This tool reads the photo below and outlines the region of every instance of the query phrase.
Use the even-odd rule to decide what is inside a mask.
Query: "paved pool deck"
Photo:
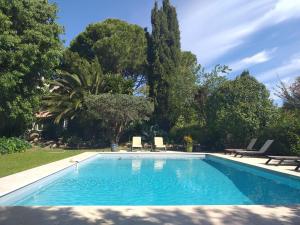
[[[236,225],[240,224],[251,225],[263,225],[267,224],[276,225],[300,225],[300,205],[288,206],[261,206],[251,205],[249,206],[157,206],[115,207],[117,206],[107,207],[98,206],[84,207],[79,206],[69,207],[0,207],[0,225],[32,225],[36,224],[41,225],[87,225],[110,224],[130,224],[137,225],[141,224],[150,225],[163,224],[168,225],[172,224],[185,225],[193,224],[208,225],[217,225],[221,224]],[[34,182],[70,166],[74,165],[76,161],[82,161],[99,154],[98,152],[86,152],[81,154],[41,166],[28,170],[5,177],[0,178],[0,196]],[[256,158],[248,157],[238,158],[229,155],[208,153],[208,154],[227,159],[295,176],[300,177],[300,172],[294,171],[295,166],[289,165],[278,166],[272,165],[265,165],[266,158]],[[163,152],[163,154],[187,154],[176,152]],[[161,154],[159,153],[150,153],[141,152],[147,154]],[[101,153],[102,154],[116,154],[114,153]],[[191,153],[194,154],[204,154],[202,153]]]
[[[268,158],[264,157],[245,157],[239,158],[241,157],[235,157],[232,155],[227,155],[220,153],[216,153],[214,154],[210,154],[218,157],[238,162],[258,167],[272,171],[274,171],[285,174],[291,175],[296,177],[300,177],[300,169],[299,171],[295,171],[296,164],[291,161],[284,163],[283,164],[278,166],[276,165],[278,161],[274,160],[273,162],[273,160],[267,165],[265,164]]]
[[[112,207],[0,207],[0,224],[3,225],[98,225],[102,224],[113,225],[300,225],[300,206],[287,207],[279,206],[185,206],[137,207],[117,207]]]

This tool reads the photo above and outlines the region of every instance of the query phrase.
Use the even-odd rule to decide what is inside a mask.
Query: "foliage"
[[[227,80],[225,76],[226,75],[232,70],[227,66],[218,64],[209,72],[206,71],[204,67],[200,66],[199,70],[198,68],[197,79],[197,84],[201,87],[205,87],[210,91],[208,92],[212,92],[218,88],[223,82]]]
[[[63,137],[64,133],[64,130],[62,122],[58,124],[53,122],[53,118],[44,118],[39,121],[39,122],[43,124],[43,128],[41,132],[41,138],[44,140],[51,140],[58,141],[59,139],[59,138]]]
[[[248,71],[246,71],[236,78],[236,79],[223,82],[207,99],[206,112],[208,132],[209,132],[208,136],[211,137],[211,141],[221,145],[228,144],[235,146],[245,144],[249,138],[257,136],[262,129],[268,125],[273,116],[274,108],[270,99],[269,98],[269,93],[265,86],[257,81],[255,78],[250,75]]]
[[[180,64],[178,74],[175,75],[169,78],[169,99],[168,97],[169,106],[168,118],[171,122],[171,125],[174,126],[180,119],[184,120],[184,123],[190,123],[193,119],[194,114],[194,110],[193,106],[194,106],[195,95],[197,90],[196,81],[196,75],[199,69],[196,56],[190,52],[182,52],[181,55]]]
[[[107,143],[107,139],[103,134],[103,128],[94,119],[86,117],[86,108],[84,103],[85,95],[106,93],[117,94],[132,94],[134,84],[131,79],[124,79],[124,77],[119,74],[103,74],[102,70],[97,58],[89,61],[79,56],[79,54],[66,50],[64,54],[62,65],[60,70],[54,80],[49,81],[50,85],[48,94],[44,97],[43,106],[44,109],[50,112],[56,124],[62,124],[62,119],[66,119],[68,122],[68,126],[63,130],[57,126],[53,131],[54,127],[47,123],[43,133],[43,137],[49,138],[49,135],[53,137],[59,134],[63,136],[65,142],[74,147],[91,146],[89,147],[102,146]]]
[[[154,117],[155,120],[163,129],[168,130],[172,125],[172,120],[169,115],[171,111],[170,100],[171,96],[175,91],[176,84],[171,87],[171,83],[178,80],[172,76],[179,76],[179,70],[181,54],[180,45],[180,34],[176,11],[176,9],[172,6],[168,0],[164,0],[162,8],[158,9],[157,1],[152,11],[151,23],[152,21],[152,35],[147,34],[148,38],[148,59],[149,63],[148,74],[148,79],[150,90],[150,97],[154,99],[155,112]]]
[[[154,144],[154,138],[157,136],[162,137],[166,137],[165,141],[166,140],[168,136],[168,134],[159,128],[158,125],[154,125],[144,124],[144,126],[140,134],[142,134],[142,139],[150,143]]]
[[[105,132],[106,130],[102,122],[91,117],[86,113],[86,109],[82,113],[73,120],[69,120],[67,128],[64,131],[63,140],[69,147],[74,148],[79,148],[86,147],[95,148],[104,147],[108,146],[110,142],[109,137],[107,137]]]
[[[104,79],[104,83],[102,88],[101,93],[122,94],[125,94],[132,95],[134,90],[134,81],[131,79],[124,79],[124,77],[120,74],[105,74]]]
[[[62,32],[62,27],[56,23],[57,7],[53,4],[49,4],[48,1],[42,1],[34,0],[30,1],[14,0],[0,0],[0,90],[1,94],[0,99],[0,135],[4,135],[9,136],[22,134],[27,127],[34,119],[34,114],[38,109],[40,96],[43,91],[39,88],[42,84],[42,77],[48,78],[52,73],[54,68],[58,66],[61,55],[61,43],[59,36]]]
[[[103,22],[92,24],[87,27],[85,31],[78,35],[75,40],[71,42],[70,49],[71,51],[78,52],[81,57],[91,60],[97,57],[102,67],[104,74],[110,73],[113,74],[121,74],[122,76],[129,77],[136,79],[137,76],[143,74],[144,68],[146,61],[146,54],[147,44],[143,28],[136,25],[129,24],[126,22],[115,19],[108,19]]]
[[[208,133],[206,128],[196,124],[194,125],[186,125],[182,127],[174,127],[170,130],[169,134],[170,140],[174,143],[182,143],[183,139],[182,138],[187,135],[190,135],[195,142],[198,143],[204,144],[204,143],[206,140]]]
[[[186,144],[188,145],[193,143],[193,140],[191,135],[185,135],[187,136],[183,136],[185,137],[183,138]]]
[[[184,136],[184,138],[183,138],[185,142],[186,146],[186,151],[188,152],[192,152],[193,150],[193,140],[191,135],[186,135],[188,136]]]
[[[121,135],[124,131],[131,123],[139,121],[148,120],[153,110],[152,103],[143,97],[134,96],[130,95],[118,94],[102,94],[100,95],[91,95],[86,97],[85,100],[88,111],[90,115],[104,123],[107,130],[107,133],[110,138],[111,143],[118,143]]]
[[[1,138],[0,139],[0,152],[2,155],[5,154],[9,154],[19,152],[23,152],[32,147],[31,146],[27,141],[17,138],[13,137],[11,138],[7,138],[3,137]]]
[[[282,82],[279,95],[283,101],[283,106],[277,115],[277,118],[274,120],[272,122],[264,134],[266,135],[270,134],[276,139],[275,144],[273,150],[276,153],[281,154],[285,154],[300,155],[300,77],[298,77],[293,84],[288,87]]]
[[[284,104],[283,103],[284,108],[291,109],[300,109],[300,77],[298,77],[293,84],[288,87],[283,83],[281,83],[279,95],[282,99]]]
[[[105,129],[98,121],[93,118],[91,118],[87,115],[85,110],[81,111],[83,112],[78,113],[75,119],[67,121],[67,126],[63,127],[63,122],[58,123],[60,124],[55,124],[51,118],[43,119],[43,129],[41,133],[42,140],[50,140],[61,141],[69,147],[72,148],[95,148],[104,147],[108,146],[110,142],[108,138],[105,134]]]
[[[0,0],[0,136],[10,136],[22,134],[34,119],[35,112],[40,109],[48,111],[52,117],[46,121],[42,135],[54,139],[61,137],[74,147],[83,146],[96,146],[110,142],[118,143],[122,135],[127,131],[127,135],[138,133],[151,142],[157,133],[176,143],[184,141],[191,144],[193,141],[213,147],[223,147],[227,145],[234,147],[244,146],[254,136],[261,140],[272,139],[276,140],[271,148],[274,154],[300,154],[300,77],[290,86],[281,83],[279,95],[283,100],[283,108],[279,109],[273,106],[266,88],[246,71],[233,80],[228,80],[224,75],[231,71],[227,66],[217,65],[210,73],[198,64],[196,56],[190,52],[181,52],[180,33],[176,10],[168,0],[163,0],[161,9],[156,2],[151,14],[152,30],[151,34],[139,26],[115,19],[110,19],[90,25],[72,41],[69,49],[62,51],[62,44],[59,37],[63,30],[56,22],[57,7],[45,1]],[[22,151],[30,147],[27,142],[16,138],[0,138],[0,154]],[[67,119],[68,125],[67,129],[62,129],[62,119]],[[154,113],[149,123],[148,121],[154,109]],[[146,98],[153,98],[153,103]],[[53,118],[56,124],[52,124]]]
[[[289,155],[300,155],[300,111],[292,111],[281,109],[279,109],[275,115],[274,119],[270,123],[264,130],[260,138],[265,140],[268,139],[274,139],[274,142],[271,147],[272,154]]]
[[[150,143],[154,144],[154,137],[159,136],[159,137],[163,137],[166,143],[170,143],[170,141],[168,138],[168,133],[167,133],[161,129],[160,129],[158,125],[153,125],[151,120],[147,121],[141,121],[132,123],[124,132],[124,133],[120,139],[120,142],[131,142],[132,137],[135,136],[141,136],[143,144],[144,143]]]
[[[87,93],[92,94],[96,94],[100,93],[103,87],[103,83],[104,81],[102,72],[101,67],[97,59],[95,59],[90,62],[82,58],[76,53],[66,51],[64,55],[64,59],[62,67],[64,70],[60,71],[57,76],[54,80],[49,81],[51,85],[49,93],[44,98],[44,107],[55,119],[55,123],[59,123],[62,118],[74,119],[79,113],[82,110],[83,106],[84,97]]]
[[[216,91],[218,90],[223,83],[227,81],[226,77],[224,75],[229,73],[230,69],[225,65],[216,65],[212,71],[210,72],[206,72],[204,67],[200,67],[199,70],[197,78],[197,82],[198,86],[195,97],[195,103],[196,109],[198,113],[198,119],[201,125],[205,125],[207,121],[207,116],[209,113],[209,111],[207,111],[207,105],[209,97]]]

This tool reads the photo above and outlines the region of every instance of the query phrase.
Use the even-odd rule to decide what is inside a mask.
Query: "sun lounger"
[[[141,141],[141,137],[133,137],[132,140],[131,150],[132,152],[134,148],[138,148],[142,150],[143,147]]]
[[[163,144],[163,138],[161,137],[154,137],[154,144],[155,150],[160,149],[164,149],[162,150],[166,151],[166,145]]]
[[[267,156],[268,159],[265,164],[269,164],[272,160],[278,160],[278,163],[276,164],[277,166],[282,164],[285,161],[295,161],[300,160],[300,156]]]
[[[246,150],[250,150],[248,151],[253,150],[254,150],[253,148],[257,140],[257,139],[255,138],[251,139],[251,140],[246,149],[226,149],[224,150],[226,155],[228,152],[229,154],[234,153],[237,151]]]
[[[265,153],[273,142],[275,140],[267,140],[263,146],[257,151],[236,151],[234,156],[236,157],[237,156],[243,157],[244,156],[260,156],[265,154]]]

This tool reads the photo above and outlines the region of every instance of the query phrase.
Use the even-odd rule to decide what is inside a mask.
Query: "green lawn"
[[[0,177],[6,176],[14,173],[18,172],[38,166],[45,164],[62,159],[76,155],[81,153],[85,151],[73,150],[29,150],[23,153],[16,153],[4,155],[0,156]]]

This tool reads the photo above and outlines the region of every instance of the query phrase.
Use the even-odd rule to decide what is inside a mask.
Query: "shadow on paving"
[[[178,225],[213,225],[222,224],[235,225],[242,224],[264,225],[268,224],[275,225],[279,225],[300,224],[300,206],[288,207],[283,207],[267,206],[254,208],[234,206],[219,206],[213,207],[205,206],[203,207],[185,207],[185,209],[179,209],[179,207],[166,208],[162,207],[138,207],[140,208],[128,207],[117,208],[109,207],[0,207],[0,225],[7,225],[83,225],[116,224],[125,225],[129,224],[138,225],[140,224],[147,225],[173,224]]]

